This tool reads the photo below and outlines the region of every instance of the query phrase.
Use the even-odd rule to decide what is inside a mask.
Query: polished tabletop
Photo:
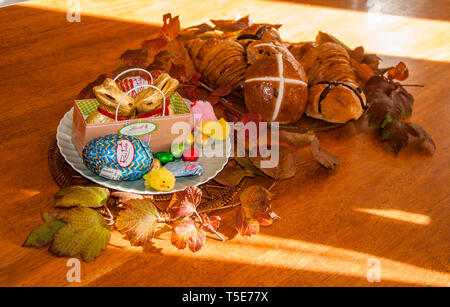
[[[43,285],[138,286],[419,286],[427,285],[450,286],[450,140],[448,136],[450,115],[449,101],[450,63],[450,2],[445,0],[430,1],[408,0],[339,1],[265,0],[238,1],[170,0],[166,1],[116,0],[81,1],[81,22],[67,22],[67,1],[37,0],[0,9],[0,94],[0,157],[0,285],[17,286]],[[407,88],[416,97],[411,121],[423,126],[437,143],[437,149],[433,157],[410,148],[396,156],[381,142],[376,132],[362,125],[349,124],[344,127],[319,134],[322,146],[340,158],[340,166],[331,174],[315,164],[299,171],[295,178],[280,182],[273,190],[275,196],[271,206],[281,219],[252,238],[239,237],[234,228],[235,211],[220,212],[223,222],[219,230],[229,239],[224,243],[210,237],[201,251],[178,250],[170,244],[170,232],[163,232],[155,240],[155,248],[145,250],[127,245],[118,233],[114,233],[111,244],[95,261],[81,264],[81,283],[69,283],[66,278],[68,259],[55,257],[47,251],[21,247],[28,233],[41,223],[40,213],[52,207],[54,194],[58,188],[51,175],[47,160],[47,150],[61,118],[71,107],[78,92],[101,73],[113,71],[119,64],[119,56],[124,50],[139,48],[141,42],[160,27],[163,14],[179,15],[183,28],[213,19],[227,19],[250,15],[255,22],[282,23],[281,34],[286,41],[312,40],[319,30],[331,33],[353,48],[361,45],[382,57],[386,66],[403,60],[411,70],[407,83],[425,86]],[[370,283],[366,277],[375,264],[381,268],[381,283]]]

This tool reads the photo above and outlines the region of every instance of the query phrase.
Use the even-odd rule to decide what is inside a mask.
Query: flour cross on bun
[[[284,123],[296,122],[301,116],[305,110],[307,99],[307,82],[304,70],[287,49],[283,45],[270,42],[263,42],[255,41],[248,46],[247,51],[247,55],[250,66],[245,75],[245,103],[250,112],[260,114],[266,121],[278,121]]]

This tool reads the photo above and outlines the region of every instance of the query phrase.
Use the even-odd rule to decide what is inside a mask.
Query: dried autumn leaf
[[[56,214],[43,213],[42,217],[45,223],[32,231],[27,238],[23,246],[40,248],[50,243],[53,239],[57,231],[66,225],[65,223],[61,221],[56,218]]]
[[[142,49],[146,51],[149,58],[149,61],[152,62],[154,57],[160,52],[164,50],[168,47],[169,43],[167,39],[164,37],[159,37],[155,39],[147,40],[143,41],[142,45]]]
[[[120,57],[124,64],[130,66],[136,66],[143,67],[147,65],[148,65],[148,52],[141,49],[136,49],[138,50],[126,50]]]
[[[111,193],[111,196],[118,198],[118,202],[121,203],[126,203],[130,200],[140,200],[144,199],[144,195],[128,192],[114,191],[116,192]]]
[[[412,109],[414,101],[413,96],[409,93],[399,84],[393,84],[392,82],[380,77],[374,77],[369,80],[367,88],[367,100],[370,106],[368,112],[369,124],[373,126],[381,126],[386,124],[386,120],[396,121],[410,117],[412,113]]]
[[[180,25],[179,16],[172,17],[170,13],[163,15],[163,23],[164,23],[161,30],[161,34],[168,40],[171,41],[175,40],[178,35],[180,31]]]
[[[315,40],[318,45],[329,42],[335,43],[346,49],[350,56],[351,53],[351,49],[350,48],[335,37],[327,33],[319,31],[316,37],[316,40]]]
[[[237,213],[236,220],[236,227],[239,233],[244,236],[251,236],[259,232],[259,226],[268,226],[272,224],[274,219],[280,218],[271,210],[270,202],[272,195],[268,190],[261,186],[250,186],[243,191],[240,196],[241,206]]]
[[[297,171],[297,155],[295,149],[290,146],[284,145],[273,145],[268,151],[270,154],[270,158],[262,157],[268,153],[262,152],[260,147],[260,154],[256,157],[251,157],[249,158],[252,163],[265,174],[270,177],[277,180],[288,179],[294,177]],[[274,161],[275,166],[271,167],[266,167],[263,163],[269,163],[269,161]]]
[[[215,25],[214,30],[216,30],[224,32],[234,32],[243,30],[247,28],[251,25],[251,21],[250,20],[249,15],[246,16],[236,21],[234,20],[209,20]]]
[[[99,187],[72,186],[61,190],[54,196],[58,199],[55,206],[60,207],[71,207],[75,206],[95,208],[104,206],[109,198],[110,194],[109,190],[107,188]]]
[[[380,61],[381,63],[381,58],[379,57],[375,54],[364,54],[364,57],[362,63],[366,64],[373,70],[374,70],[378,69],[379,65]]]
[[[206,100],[210,102],[213,106],[219,102],[221,97],[229,95],[231,93],[232,89],[230,86],[226,85],[218,88],[211,92],[209,96]]]
[[[323,166],[331,170],[335,168],[335,166],[339,165],[339,161],[338,157],[326,151],[320,147],[320,143],[317,137],[312,140],[311,145],[311,152],[314,159]]]
[[[412,140],[410,139],[411,144],[412,143],[417,143],[421,147],[426,150],[431,154],[433,154],[436,150],[436,145],[434,141],[431,137],[420,125],[413,123],[405,123],[405,128],[408,132],[409,135]]]
[[[307,145],[311,143],[311,142],[315,137],[314,131],[309,131],[306,133],[295,132],[291,132],[283,130],[279,131],[279,136],[280,142],[285,141],[286,141],[292,144],[297,147],[299,147]]]
[[[158,215],[157,210],[153,203],[149,200],[143,200],[135,199],[127,202],[126,210],[120,212],[115,224],[118,231],[127,236],[133,246],[141,246],[151,242],[154,235],[156,225],[158,221]]]
[[[201,199],[202,193],[201,189],[197,187],[188,187],[186,190],[174,193],[167,209],[169,213],[171,218],[178,219],[192,216],[196,211],[196,209],[200,203]]]
[[[221,218],[218,216],[214,216],[208,217],[204,212],[202,215],[201,213],[202,224],[202,228],[214,233],[219,227],[220,226]]]
[[[187,246],[189,246],[189,249],[193,252],[200,250],[206,241],[206,235],[205,231],[197,226],[194,221],[190,218],[185,218],[182,220],[178,221],[174,224],[171,239],[171,243],[179,249],[183,249]]]
[[[185,29],[184,31],[189,31],[189,30],[193,32],[193,36],[194,35],[202,34],[203,33],[212,31],[213,29],[210,25],[206,23],[202,23],[202,24],[192,26]]]
[[[237,162],[237,163],[247,171],[249,171],[254,175],[265,177],[268,176],[258,168],[251,162],[250,158],[246,157],[236,157],[234,158]]]
[[[252,171],[247,170],[240,167],[238,163],[234,161],[230,161],[226,166],[214,179],[217,182],[223,185],[233,187],[237,186],[245,177],[254,177],[254,175]]]
[[[107,246],[111,235],[110,230],[102,216],[95,211],[89,208],[76,208],[60,213],[58,216],[59,219],[67,223],[67,225],[63,227],[55,234],[54,239],[50,246],[49,251],[58,256],[65,257],[72,257],[80,253],[83,260],[88,262],[96,258]]]
[[[409,72],[407,67],[405,63],[404,62],[400,62],[394,67],[390,68],[387,72],[387,78],[390,80],[396,79],[397,80],[402,81],[407,79],[409,75]]]
[[[354,59],[360,63],[363,61],[365,52],[363,47],[362,46],[358,46],[360,47],[357,47],[353,50],[351,50],[350,55],[350,57]]]

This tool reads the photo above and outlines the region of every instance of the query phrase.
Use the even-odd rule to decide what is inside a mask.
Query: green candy
[[[168,163],[174,161],[174,155],[172,153],[168,152],[159,152],[155,154],[155,156],[163,165]]]
[[[178,145],[173,145],[171,149],[171,152],[174,157],[178,159],[179,157],[180,159],[185,149],[185,146],[182,144],[176,144]]]

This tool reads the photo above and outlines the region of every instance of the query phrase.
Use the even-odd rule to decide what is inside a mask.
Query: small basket
[[[173,141],[177,138],[187,134],[192,128],[192,118],[189,104],[176,93],[170,97],[170,101],[177,114],[166,114],[166,99],[164,93],[158,88],[149,84],[144,84],[129,89],[121,98],[116,108],[115,117],[115,122],[103,123],[87,124],[86,119],[87,115],[98,107],[98,103],[97,99],[76,100],[74,106],[72,133],[72,141],[77,150],[80,154],[87,143],[95,138],[106,135],[119,133],[120,134],[131,135],[139,138],[148,144],[154,152],[169,150]],[[163,105],[162,116],[151,116],[147,117],[122,120],[118,121],[118,113],[120,105],[126,96],[143,89],[153,87],[163,95]],[[122,76],[127,73],[135,71],[141,71],[147,73],[153,82],[150,72],[139,68],[123,71],[113,80],[116,81]],[[186,129],[178,129],[174,132],[173,125],[183,123],[185,124],[177,126],[182,127]]]

